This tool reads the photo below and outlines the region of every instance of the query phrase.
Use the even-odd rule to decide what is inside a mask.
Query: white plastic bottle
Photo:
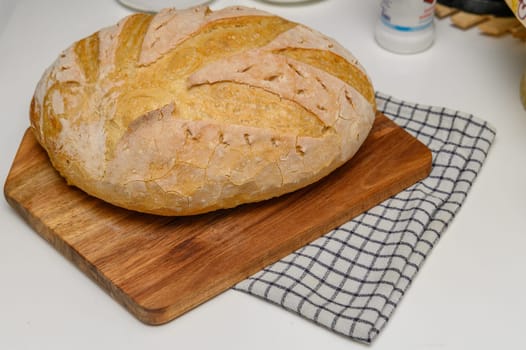
[[[434,41],[435,36],[434,19],[434,11],[436,0],[382,0],[381,7],[381,15],[376,27],[375,36],[376,40],[380,46],[390,51],[397,53],[409,54],[423,51],[430,47]]]

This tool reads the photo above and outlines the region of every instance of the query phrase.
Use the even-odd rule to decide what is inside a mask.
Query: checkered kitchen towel
[[[378,109],[428,146],[433,154],[433,166],[430,176],[384,202],[238,284],[234,288],[263,298],[360,342],[370,343],[385,325],[427,256],[459,209],[483,164],[495,135],[495,130],[485,122],[467,114],[445,108],[424,106],[400,101],[381,93],[376,94]]]

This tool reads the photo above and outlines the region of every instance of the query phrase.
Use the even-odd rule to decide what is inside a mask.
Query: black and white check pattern
[[[235,289],[266,299],[315,322],[358,341],[369,343],[376,337],[385,325],[427,256],[459,209],[483,164],[495,136],[495,130],[485,122],[467,114],[440,107],[433,107],[404,102],[381,93],[376,94],[378,109],[428,146],[433,154],[433,166],[430,176],[345,224],[236,285]]]

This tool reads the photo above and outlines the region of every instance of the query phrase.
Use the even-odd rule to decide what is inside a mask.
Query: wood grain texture
[[[426,147],[380,113],[370,135],[355,157],[320,182],[285,196],[262,202],[190,217],[165,217],[142,214],[112,206],[66,184],[51,166],[46,155],[29,130],[25,134],[4,186],[4,193],[9,203],[18,210],[36,231],[96,282],[140,320],[149,324],[161,324],[171,320],[211,298],[251,275],[427,176],[431,168],[431,153]]]

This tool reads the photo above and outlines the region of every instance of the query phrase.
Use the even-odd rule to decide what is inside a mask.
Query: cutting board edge
[[[102,290],[143,323],[151,325],[155,325],[168,322],[174,318],[166,319],[166,310],[162,309],[150,309],[144,307],[133,299],[110,280],[91,263],[82,257],[71,245],[67,244],[64,240],[56,239],[52,233],[52,229],[43,224],[42,220],[27,211],[23,206],[19,204],[17,199],[10,195],[8,186],[4,186],[4,195],[8,203],[36,233],[58,251],[65,258],[80,270],[89,278],[99,286]]]
[[[83,257],[76,249],[63,240],[55,236],[52,232],[53,228],[49,228],[35,214],[24,208],[16,194],[16,189],[11,180],[12,173],[15,167],[13,162],[4,185],[4,195],[7,201],[37,233],[47,241],[67,259],[76,266],[100,287],[129,312],[142,322],[149,325],[157,325],[169,322],[227,290],[233,286],[232,280],[228,280],[216,286],[201,297],[192,303],[183,302],[161,307],[148,307],[136,301],[102,273],[98,270],[96,266]],[[429,160],[410,178],[404,178],[404,183],[397,190],[393,189],[387,198],[379,194],[368,206],[364,206],[358,211],[363,212],[373,207],[388,198],[429,175],[433,163]],[[263,261],[255,266],[248,268],[238,275],[237,283],[247,278],[271,263]],[[327,224],[322,231],[328,232],[339,226],[358,214],[350,212],[340,216],[336,224]],[[321,236],[312,234],[297,240],[295,250]],[[431,151],[417,139],[413,137],[419,147],[425,147],[428,156],[431,160]],[[20,155],[22,145],[21,144],[14,159]],[[29,127],[24,134],[24,138],[30,131]],[[312,229],[313,232],[318,230]]]

